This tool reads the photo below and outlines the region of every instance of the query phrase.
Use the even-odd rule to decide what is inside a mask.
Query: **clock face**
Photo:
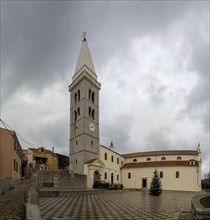
[[[95,126],[91,121],[89,124],[89,128],[91,132],[94,132],[95,130]]]

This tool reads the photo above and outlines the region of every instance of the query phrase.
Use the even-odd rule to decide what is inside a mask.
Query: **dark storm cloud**
[[[1,29],[1,41],[2,61],[2,77],[7,87],[3,87],[3,97],[9,96],[9,91],[14,92],[20,86],[24,86],[37,91],[50,84],[58,78],[64,78],[72,65],[74,69],[76,51],[79,46],[78,35],[86,28],[92,38],[93,55],[96,65],[100,66],[100,64],[105,62],[109,55],[126,47],[129,42],[128,38],[132,36],[144,34],[145,31],[150,32],[155,32],[168,27],[173,21],[185,15],[185,8],[192,5],[188,2],[184,2],[181,6],[175,2],[166,3],[164,2],[143,4],[145,2],[133,2],[133,4],[128,4],[125,2],[96,3],[90,2],[47,2],[29,2],[2,2]],[[145,18],[140,19],[139,14]],[[97,26],[97,31],[94,30]]]
[[[9,96],[9,92],[14,93],[19,87],[24,86],[30,89],[38,91],[51,84],[57,79],[65,78],[65,75],[75,59],[71,57],[74,48],[69,42],[74,38],[72,33],[68,30],[68,25],[65,20],[68,13],[64,5],[58,5],[52,2],[52,5],[45,2],[38,4],[38,2],[27,2],[1,2],[2,6],[1,25],[1,52],[3,56],[1,61],[2,69],[1,68],[2,80],[4,81],[3,88],[3,98]]]
[[[102,109],[100,117],[100,136],[101,144],[109,146],[111,139],[119,152],[132,152],[135,146],[140,151],[144,149],[167,149],[174,145],[174,139],[179,139],[180,146],[190,146],[187,140],[180,137],[168,126],[159,125],[153,128],[154,119],[158,118],[157,107],[167,116],[170,112],[162,107],[167,105],[169,99],[172,107],[182,110],[175,115],[182,115],[179,120],[181,124],[188,115],[191,121],[194,117],[204,125],[206,135],[208,131],[209,108],[208,103],[209,93],[209,30],[209,5],[209,1],[143,1],[123,2],[87,1],[1,1],[1,92],[2,116],[9,120],[33,142],[51,147],[52,145],[61,152],[68,152],[69,99],[62,102],[63,108],[68,110],[58,109],[59,113],[64,115],[57,117],[58,112],[51,113],[49,119],[47,113],[59,105],[53,97],[58,90],[52,90],[52,86],[62,82],[63,91],[58,93],[57,99],[61,100],[64,96],[68,95],[67,86],[71,79],[76,63],[81,45],[81,31],[87,31],[87,39],[99,81],[102,77],[102,91],[113,91],[101,96],[100,109]],[[175,75],[184,74],[183,70],[186,63],[186,70],[197,76],[197,82],[191,87],[191,78],[185,88],[180,88],[184,92],[182,107],[179,103],[177,91],[171,91],[176,100],[168,96],[171,88],[164,80],[163,73],[159,78],[155,78],[158,68],[152,68],[151,78],[142,82],[139,76],[143,72],[138,72],[138,77],[135,70],[144,63],[128,64],[131,58],[136,58],[129,50],[134,39],[148,38],[160,47],[160,53],[162,47],[177,44],[177,38],[180,38],[181,44],[178,55],[184,60],[177,60],[177,71]],[[145,117],[150,119],[142,124],[141,120],[134,126],[135,121],[144,108],[143,104],[133,103],[133,97],[147,105],[148,100],[152,105],[153,111],[145,112]],[[141,126],[145,127],[145,137],[139,134],[134,143],[132,133],[133,129],[139,131]],[[25,95],[33,93],[36,98],[31,100],[28,96],[26,102],[32,102],[31,107],[24,104]],[[43,98],[46,89],[55,93]],[[146,88],[145,93],[138,91],[139,86]],[[177,52],[170,47],[169,55]],[[43,108],[38,108],[41,98]],[[141,100],[133,94],[141,94]],[[153,112],[157,117],[149,117]],[[108,70],[115,69],[117,64],[117,72]],[[148,51],[142,51],[142,61],[144,54]],[[169,66],[166,59],[164,65]],[[33,120],[38,121],[31,126]],[[158,36],[163,41],[157,41]],[[111,62],[115,58],[119,61]],[[21,116],[23,123],[19,123]],[[151,48],[151,54],[155,51]],[[106,68],[110,62],[110,68]],[[164,42],[160,46],[159,42]],[[175,60],[177,56],[172,56]],[[12,101],[17,98],[17,102]]]

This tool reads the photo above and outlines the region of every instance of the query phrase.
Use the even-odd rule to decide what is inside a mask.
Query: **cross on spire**
[[[83,32],[83,41],[82,39],[83,42],[86,41],[86,32]]]

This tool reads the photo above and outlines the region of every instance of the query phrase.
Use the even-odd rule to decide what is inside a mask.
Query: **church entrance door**
[[[95,171],[94,174],[94,184],[96,182],[100,182],[100,175],[99,171]]]
[[[115,174],[111,173],[111,185],[115,184],[114,183],[114,175]]]

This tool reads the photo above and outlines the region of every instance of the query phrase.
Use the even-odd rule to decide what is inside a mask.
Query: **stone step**
[[[57,190],[47,190],[45,191],[39,191],[39,197],[58,197],[59,195],[59,191]]]

